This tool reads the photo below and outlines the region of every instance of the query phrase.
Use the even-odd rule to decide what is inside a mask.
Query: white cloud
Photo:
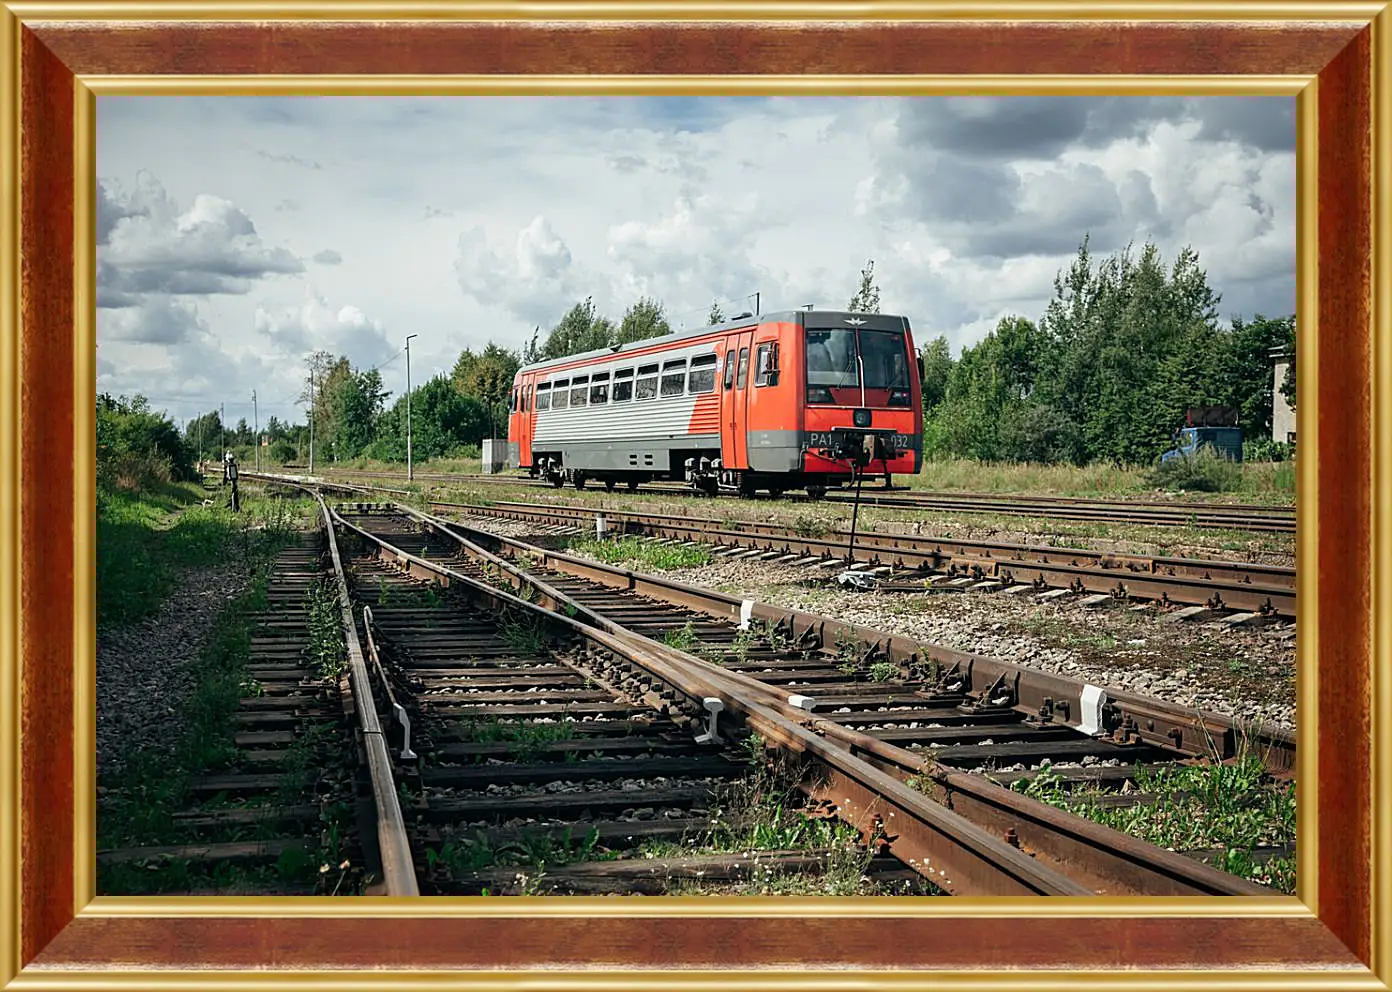
[[[259,306],[254,313],[254,330],[268,341],[280,355],[298,358],[320,349],[348,355],[357,366],[366,368],[390,358],[394,351],[386,338],[382,322],[366,315],[359,307],[352,305],[335,306],[311,288],[300,305],[272,312]]]
[[[188,210],[181,211],[158,180],[148,173],[141,173],[136,190],[123,196],[118,185],[102,183],[99,198],[99,233],[104,224],[107,237],[98,250],[99,305],[127,306],[142,293],[161,293],[177,295],[243,294],[249,291],[254,281],[271,275],[302,273],[303,265],[289,250],[264,245],[248,215],[227,199],[204,193],[197,194]],[[102,303],[101,292],[109,294],[110,303]]]
[[[208,324],[199,317],[196,305],[164,296],[150,298],[139,306],[97,313],[99,334],[105,340],[120,341],[171,346],[191,341],[208,330]]]
[[[501,307],[522,321],[552,325],[563,311],[585,293],[585,278],[573,265],[573,254],[545,216],[537,216],[515,235],[511,251],[493,248],[482,227],[473,227],[460,236],[455,267],[459,288],[467,295],[484,304]]]
[[[677,323],[699,321],[714,297],[734,313],[757,290],[765,310],[847,304],[866,258],[874,258],[884,308],[909,315],[919,339],[945,333],[957,345],[972,342],[1006,311],[1037,318],[1084,233],[1099,254],[1153,237],[1168,258],[1192,242],[1223,300],[1222,313],[1290,312],[1294,295],[1293,101],[1148,97],[949,101],[936,98],[98,98],[99,333],[104,385],[179,397],[183,417],[258,389],[263,413],[288,416],[308,351],[338,350],[362,368],[390,357],[411,332],[414,380],[448,370],[460,350],[494,340],[515,348],[587,295],[616,320],[640,294],[658,297]],[[383,370],[393,391],[405,385],[400,361]],[[130,193],[108,177],[138,177]]]

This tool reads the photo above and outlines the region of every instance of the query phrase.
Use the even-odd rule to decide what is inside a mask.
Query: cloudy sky
[[[225,403],[229,421],[251,416],[251,391],[257,390],[260,417],[304,418],[295,405],[311,350],[346,354],[358,368],[378,367],[394,396],[405,389],[404,337],[412,332],[411,381],[448,370],[461,349],[494,340],[515,348],[587,295],[616,320],[640,294],[663,300],[674,325],[698,326],[715,298],[737,313],[759,291],[764,310],[846,306],[865,260],[874,258],[883,311],[909,315],[919,341],[945,333],[957,351],[1011,312],[1037,319],[1085,233],[1098,256],[1153,239],[1170,261],[1182,245],[1193,245],[1222,299],[1222,315],[1286,314],[1294,310],[1294,98],[810,98],[403,98],[103,97],[98,99],[98,390],[146,396],[179,420]]]

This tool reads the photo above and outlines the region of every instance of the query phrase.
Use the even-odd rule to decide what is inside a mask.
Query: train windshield
[[[807,401],[811,404],[881,407],[908,406],[910,392],[909,361],[904,332],[894,331],[838,329],[807,329],[806,336]]]

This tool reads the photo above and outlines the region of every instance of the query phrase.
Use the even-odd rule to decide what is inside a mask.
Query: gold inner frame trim
[[[1126,2],[1047,0],[856,0],[749,0],[641,0],[637,2],[581,0],[484,0],[415,0],[387,6],[377,0],[334,0],[280,3],[269,0],[111,2],[50,2],[21,0],[9,6],[24,21],[54,20],[111,22],[163,20],[369,20],[375,22],[419,19],[493,21],[800,21],[865,23],[879,21],[1078,21],[1245,22],[1280,21],[1369,23],[1385,6],[1381,0],[1322,2],[1307,0],[1264,0],[1248,3],[1241,0],[1130,0]]]
[[[80,75],[77,82],[99,96],[130,95],[162,96],[215,95],[435,96],[454,95],[813,95],[866,96],[1031,94],[1036,95],[1299,95],[1316,79],[1312,75],[1268,76],[1216,75],[1173,76],[1160,79],[1129,75],[942,76],[874,75],[775,76],[683,75],[625,76],[589,75],[409,75],[355,76],[327,75],[158,76]]]
[[[19,114],[19,22],[11,12],[0,9],[0,93],[6,94],[0,101],[0,217],[5,218],[0,225],[0,754],[0,980],[16,973],[19,967],[20,859],[19,692],[20,688],[19,623],[19,545],[20,468],[19,447],[20,406],[19,381]]]
[[[1296,577],[1297,599],[1296,651],[1297,797],[1296,894],[1318,916],[1318,750],[1299,746],[1299,741],[1317,740],[1319,684],[1317,661],[1319,627],[1317,610],[1318,578],[1318,449],[1310,441],[1317,438],[1318,356],[1318,113],[1319,81],[1315,80],[1297,97],[1296,268],[1297,285],[1296,358],[1300,376],[1296,413],[1297,438],[1305,438],[1296,467]]]
[[[1371,848],[1374,903],[1371,939],[1371,968],[1374,973],[1386,976],[1392,963],[1392,835],[1392,715],[1392,10],[1385,8],[1374,20],[1372,35],[1372,135],[1370,168],[1373,200],[1372,211],[1372,418],[1372,610],[1372,792],[1373,798]],[[1304,870],[1297,861],[1297,874]]]
[[[74,81],[77,194],[74,210],[79,260],[75,283],[75,511],[94,515],[95,467],[88,455],[95,427],[95,377],[93,373],[95,348],[94,213],[96,95],[364,95],[795,94],[884,95],[973,93],[1007,94],[1290,95],[1297,100],[1297,348],[1303,374],[1297,431],[1314,438],[1313,384],[1317,309],[1317,80],[1311,76],[985,76],[512,76],[125,76],[81,76]],[[666,897],[628,905],[608,899],[582,897],[514,899],[504,906],[487,897],[408,899],[369,897],[333,905],[310,897],[95,897],[95,659],[92,618],[75,620],[75,745],[93,750],[75,765],[75,911],[79,917],[509,918],[564,917],[813,917],[1096,918],[1105,917],[1306,918],[1317,915],[1317,797],[1315,749],[1302,749],[1297,828],[1297,895],[1262,899],[1193,899],[1150,897],[1044,900],[1028,898],[929,900],[897,898],[805,899]],[[1317,457],[1308,442],[1297,470],[1299,597],[1303,603],[1314,603],[1316,574]],[[1306,610],[1297,625],[1297,728],[1302,740],[1316,740],[1316,627]],[[78,529],[73,577],[79,602],[90,602],[94,585],[94,536]]]

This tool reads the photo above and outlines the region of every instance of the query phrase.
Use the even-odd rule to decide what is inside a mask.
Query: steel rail
[[[1048,712],[1050,720],[1077,727],[1084,713],[1082,695],[1089,685],[1081,681],[844,622],[678,583],[663,577],[634,572],[472,528],[454,521],[439,521],[446,526],[469,530],[476,542],[491,550],[508,548],[528,555],[558,570],[690,608],[723,619],[737,619],[747,602],[754,617],[786,630],[792,637],[812,637],[828,645],[845,636],[870,645],[873,654],[910,665],[931,663],[966,680],[966,688],[977,692],[998,681],[1011,687],[1018,707],[1034,713]],[[1194,757],[1214,755],[1223,760],[1236,756],[1243,746],[1257,746],[1268,768],[1279,773],[1294,769],[1295,737],[1280,728],[1263,728],[1221,715],[1182,707],[1107,686],[1107,715],[1114,720],[1117,730],[1157,746],[1167,747]],[[355,493],[361,488],[330,483],[326,487]],[[427,517],[413,508],[397,507]]]
[[[941,560],[939,567],[956,562],[968,565],[984,563],[992,567],[1021,566],[1061,566],[1089,568],[1108,573],[1202,579],[1266,587],[1295,588],[1295,571],[1291,567],[1207,559],[1189,559],[1165,556],[1149,556],[1008,542],[970,541],[917,534],[856,532],[856,544],[896,552],[911,544],[914,551]],[[670,526],[675,517],[668,515],[582,506],[501,501],[479,504],[430,500],[432,506],[465,509],[487,515],[490,510],[542,511],[589,523],[599,511],[610,521],[634,522],[646,527]],[[737,534],[746,532],[783,539],[796,535],[796,530],[778,524],[741,520],[734,529],[713,517],[682,515],[680,521]],[[849,532],[839,529],[828,532],[831,546],[845,547]]]
[[[864,826],[890,820],[898,833],[884,840],[896,856],[949,892],[965,894],[1086,896],[1097,893],[998,839],[905,784],[903,780],[851,755],[845,746],[813,732],[772,707],[768,698],[735,686],[717,670],[707,672],[698,660],[629,632],[615,633],[521,598],[444,565],[407,553],[334,513],[332,520],[414,575],[461,586],[495,606],[532,613],[640,669],[687,701],[688,708],[699,713],[709,699],[719,700],[724,712],[736,716],[747,728],[780,747],[809,756],[825,769],[820,785],[852,821]],[[568,601],[553,590],[541,593],[563,603]]]
[[[930,782],[932,796],[996,836],[1013,836],[1024,851],[1042,858],[1099,893],[1115,894],[1256,896],[1270,894],[1262,887],[1006,789],[979,777],[927,766],[919,755],[791,705],[786,691],[642,636],[596,613],[540,578],[470,540],[456,528],[486,539],[488,535],[404,506],[392,508],[435,532],[454,539],[467,554],[507,577],[518,589],[528,585],[551,610],[561,608],[582,622],[645,644],[647,650],[676,664],[700,669],[708,679],[759,698],[786,718],[903,779],[914,777],[921,783]],[[838,805],[851,801],[845,793],[855,791],[855,783],[836,777],[815,793]],[[862,795],[856,805],[863,811],[871,810]]]
[[[1297,611],[1293,568],[1168,558],[1156,559],[1014,545],[972,544],[913,535],[857,534],[854,552],[857,561],[909,569],[940,570],[1013,584],[1029,584],[1153,600],[1166,603],[1294,617]],[[728,527],[710,518],[678,517],[615,510],[503,502],[484,505],[430,501],[432,506],[451,508],[480,515],[572,525],[590,523],[599,512],[615,527],[652,536],[831,558],[845,558],[847,546],[845,537],[807,537],[790,528],[758,523]]]
[[[349,661],[350,684],[372,787],[379,853],[387,896],[419,896],[416,873],[393,775],[393,766],[375,706],[369,677],[357,631],[347,584],[332,524],[332,514],[320,495],[314,494],[324,517]]]
[[[1296,617],[1294,569],[1280,566],[1164,557],[1151,557],[1005,543],[956,541],[934,537],[867,533],[856,535],[855,556],[860,562],[998,580],[1003,584],[1026,584],[1158,601],[1167,604],[1233,610],[1287,618]],[[429,500],[431,506],[505,518],[570,525],[589,522],[601,511],[608,522],[646,535],[830,558],[844,557],[847,540],[840,531],[835,538],[804,536],[791,527],[744,521],[735,529],[709,517],[683,517],[627,511],[504,501],[476,504]],[[322,481],[325,487],[347,492],[378,492],[410,498],[415,495],[405,491]]]
[[[1138,523],[1159,526],[1188,526],[1261,532],[1294,533],[1295,525],[1294,507],[1276,504],[1232,504],[1201,502],[1127,500],[1019,494],[902,490],[878,491],[862,492],[861,502],[865,505],[962,513],[996,513],[1098,522]],[[551,484],[521,476],[415,473],[418,480],[465,484],[502,484],[550,489]],[[657,481],[640,485],[636,492],[653,495],[692,494],[694,490],[686,483]],[[384,479],[405,478],[399,473],[344,470],[332,470],[335,475],[350,478]],[[821,499],[830,502],[849,502],[852,496],[834,490]],[[795,502],[819,502],[811,498],[787,493],[779,498]]]
[[[1078,680],[865,627],[633,571],[472,528],[406,507],[393,508],[439,527],[467,531],[471,543],[489,550],[504,549],[529,556],[543,566],[725,619],[738,621],[747,608],[750,616],[786,631],[796,642],[800,637],[828,645],[847,638],[869,646],[869,654],[913,666],[930,663],[964,682],[965,691],[981,692],[996,684],[1011,688],[1015,708],[1033,716],[1047,710],[1050,721],[1076,728],[1084,721],[1084,695],[1090,684]],[[1216,757],[1223,760],[1237,756],[1243,747],[1258,746],[1269,769],[1282,773],[1294,767],[1295,737],[1281,729],[1259,727],[1219,714],[1190,709],[1104,685],[1108,726],[1140,740],[1189,757]]]

